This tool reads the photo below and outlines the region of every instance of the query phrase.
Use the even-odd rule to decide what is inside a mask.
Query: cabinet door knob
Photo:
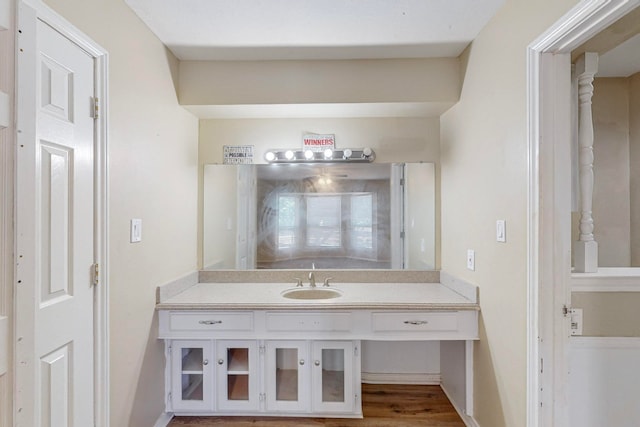
[[[224,364],[224,360],[223,359],[219,359],[218,362],[219,365],[223,365]]]
[[[207,359],[206,358],[203,362],[203,366],[204,364],[205,366],[209,364],[207,363],[209,363]]]
[[[320,362],[319,360],[315,360],[314,364],[316,365],[314,366],[320,366]]]
[[[305,363],[304,359],[300,359],[299,363],[300,365],[304,365]]]

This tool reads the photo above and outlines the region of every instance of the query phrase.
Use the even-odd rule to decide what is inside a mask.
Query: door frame
[[[640,0],[583,0],[527,47],[527,128],[528,150],[528,275],[527,280],[528,296],[527,319],[527,427],[569,426],[566,385],[568,372],[569,327],[561,309],[570,303],[570,256],[571,252],[570,221],[571,180],[569,162],[571,127],[571,99],[563,95],[570,94],[570,52],[640,4]]]
[[[18,0],[17,5],[17,29],[34,28],[37,19],[41,20],[69,39],[90,55],[94,60],[95,97],[99,100],[98,116],[95,121],[94,136],[95,149],[94,154],[95,172],[94,191],[95,239],[94,243],[95,261],[99,266],[99,280],[94,299],[94,414],[96,427],[109,427],[109,360],[108,271],[108,150],[108,52],[78,29],[39,0]],[[16,79],[16,132],[17,148],[21,143],[21,139],[29,139],[29,133],[21,129],[35,129],[35,113],[30,111],[29,102],[24,102],[24,96],[33,96],[35,89],[35,82],[22,81],[18,72]],[[27,315],[32,309],[25,309],[32,301],[21,296],[22,292],[16,292],[14,305],[15,309],[15,334],[16,340],[20,339],[19,331],[33,327],[33,320]],[[19,348],[14,340],[14,354],[15,390],[13,410],[14,420],[19,410],[21,382],[28,381],[20,373],[19,360],[29,360],[30,356],[19,354]],[[32,259],[25,261],[20,259],[18,248],[30,244],[23,242],[31,237],[30,233],[22,233],[19,228],[15,230],[16,276],[17,280],[18,263],[23,264],[22,271],[34,271],[35,267]],[[17,66],[36,67],[34,62],[25,64],[18,53],[22,45],[35,46],[35,31],[22,31],[17,34],[16,61]],[[25,168],[16,152],[16,191],[15,196],[16,212],[21,210],[22,201],[17,179]],[[24,180],[34,177],[22,176]]]

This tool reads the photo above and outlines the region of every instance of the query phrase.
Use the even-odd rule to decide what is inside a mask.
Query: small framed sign
[[[252,164],[253,160],[254,146],[252,145],[233,146],[229,146],[225,145],[223,148],[223,164]]]
[[[321,152],[328,148],[334,150],[335,148],[335,134],[304,134],[303,137],[303,150],[310,150],[316,152]]]

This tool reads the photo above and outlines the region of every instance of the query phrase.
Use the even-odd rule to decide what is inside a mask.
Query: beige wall
[[[630,267],[630,198],[629,185],[630,181],[629,160],[629,81],[625,78],[596,78],[594,82],[594,92],[592,103],[594,130],[594,185],[593,200],[594,236],[598,244],[598,266],[603,267]]]
[[[376,153],[376,162],[390,162],[421,161],[438,163],[440,155],[439,137],[440,127],[438,118],[310,118],[306,119],[233,119],[201,120],[200,125],[199,150],[200,178],[201,188],[203,164],[222,163],[222,145],[254,145],[254,163],[266,163],[263,159],[264,152],[270,148],[299,148],[302,144],[302,135],[306,133],[328,133],[335,134],[337,148],[356,148],[370,146]],[[202,215],[200,215],[199,224],[198,242],[200,265],[202,265]],[[202,190],[200,190],[199,201],[200,213],[203,205]],[[438,179],[436,166],[436,189]]]
[[[640,266],[640,73],[637,73],[629,78],[630,95],[629,104],[629,142],[630,190],[630,196],[631,200],[630,204],[631,266]]]
[[[238,215],[237,210],[238,172],[235,165],[205,165],[203,173],[203,235],[208,237],[203,239],[203,269],[232,269],[236,268],[237,220]]]
[[[507,0],[505,5],[483,30],[465,54],[463,64],[465,78],[459,103],[441,117],[441,168],[442,268],[449,273],[478,285],[480,289],[480,339],[475,346],[474,360],[475,418],[482,427],[514,427],[526,425],[527,250],[527,178],[526,47],[539,35],[576,4],[577,0],[543,0],[539,1]],[[497,243],[495,239],[496,219],[506,219],[507,243]],[[466,270],[466,249],[476,250],[476,271]]]
[[[573,308],[579,308],[583,310],[583,336],[618,337],[640,337],[640,292],[573,292],[571,304]]]
[[[110,404],[111,426],[151,427],[163,409],[164,369],[163,344],[157,340],[157,316],[154,310],[156,286],[196,270],[197,140],[198,120],[178,105],[173,80],[177,67],[177,61],[121,0],[46,0],[50,6],[109,51],[109,125],[110,281]],[[141,218],[143,222],[143,241],[136,244],[129,244],[129,222],[130,218]]]
[[[422,59],[303,61],[184,61],[180,62],[179,97],[182,105],[278,104],[400,102],[437,102],[452,103],[458,100],[460,88],[460,64],[457,58],[432,58]]]

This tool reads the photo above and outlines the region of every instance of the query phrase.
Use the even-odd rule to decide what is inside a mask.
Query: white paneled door
[[[18,208],[17,221],[18,278],[17,293],[17,357],[16,424],[21,426],[64,427],[94,426],[94,287],[93,266],[95,257],[94,244],[94,155],[95,145],[93,109],[94,83],[94,57],[40,19],[23,20],[19,40],[19,141],[17,189]],[[29,109],[36,120],[29,120]]]

